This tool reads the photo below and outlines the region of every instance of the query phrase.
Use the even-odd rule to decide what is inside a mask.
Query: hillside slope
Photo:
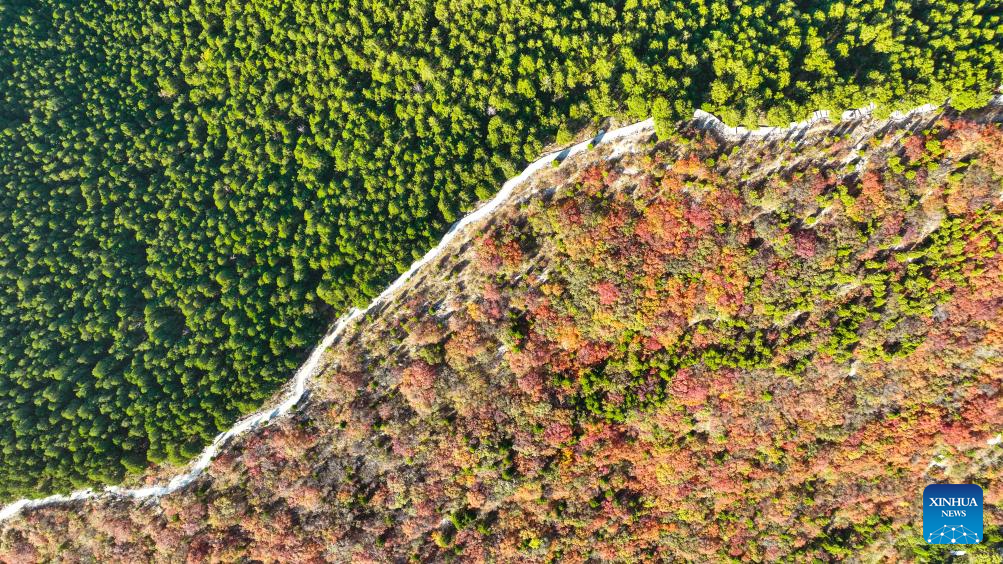
[[[855,1],[749,0],[629,1],[387,0],[19,0],[0,2],[0,406],[0,502],[122,482],[161,464],[187,464],[217,435],[281,388],[332,319],[368,301],[442,236],[447,227],[550,143],[566,144],[571,133],[612,115],[628,121],[653,116],[667,127],[701,107],[734,124],[784,124],[824,107],[834,112],[875,102],[879,113],[948,100],[959,110],[983,105],[1003,81],[1003,12],[990,0]]]
[[[353,325],[329,351],[324,371],[303,408],[279,424],[239,440],[192,487],[146,506],[109,499],[32,511],[2,525],[0,559],[207,561],[432,560],[631,561],[659,556],[671,560],[816,558],[880,555],[903,559],[945,555],[920,544],[918,499],[926,483],[975,481],[986,488],[989,542],[999,542],[1000,398],[1003,297],[1003,131],[963,118],[926,118],[882,128],[869,123],[808,131],[803,138],[736,144],[692,128],[638,152],[598,149],[538,175],[480,231],[414,277],[391,301]]]

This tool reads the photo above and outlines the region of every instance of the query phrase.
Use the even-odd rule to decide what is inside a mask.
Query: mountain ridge
[[[312,375],[323,351],[331,345],[345,327],[374,307],[383,302],[426,263],[437,255],[442,246],[452,240],[456,233],[474,222],[482,219],[509,198],[512,189],[552,162],[561,160],[589,149],[598,144],[655,131],[654,119],[649,119],[619,127],[608,133],[602,131],[593,138],[547,154],[530,164],[519,174],[506,181],[495,195],[455,223],[439,242],[393,282],[364,309],[354,308],[336,320],[286,386],[276,393],[275,398],[286,398],[274,406],[276,399],[270,401],[255,413],[241,418],[229,429],[220,433],[199,455],[188,464],[185,471],[170,478],[166,484],[127,488],[116,486],[108,486],[102,490],[86,488],[65,494],[56,494],[41,498],[23,498],[0,506],[0,523],[25,509],[104,496],[136,498],[151,498],[170,493],[184,487],[196,479],[218,454],[223,445],[232,438],[261,425],[265,425],[294,407],[306,391],[306,383]],[[698,109],[694,114],[692,123],[701,128],[712,129],[731,139],[766,139],[778,136],[802,135],[815,126],[824,125],[829,118],[829,112],[820,110],[815,112],[811,118],[782,127],[765,126],[755,130],[728,126],[716,116]],[[916,116],[929,113],[943,108],[927,104],[902,112],[895,111],[885,120],[878,120],[878,124],[890,124]],[[870,118],[872,104],[862,108],[843,112],[840,123],[865,121]],[[995,97],[985,108],[989,109],[1003,104],[1003,95]]]
[[[263,508],[277,502],[296,519],[314,519],[332,509],[356,516],[359,528],[377,526],[367,517],[367,505],[371,510],[390,511],[387,515],[406,517],[404,530],[387,529],[388,551],[406,550],[413,546],[422,556],[440,560],[448,549],[487,550],[477,541],[482,526],[489,532],[483,534],[531,560],[544,551],[556,550],[557,537],[544,535],[523,540],[525,545],[515,546],[506,531],[516,523],[489,523],[485,519],[504,508],[504,515],[515,516],[514,509],[531,515],[536,496],[546,499],[547,513],[532,517],[550,524],[540,530],[562,526],[560,516],[565,511],[589,514],[588,505],[566,494],[553,497],[558,486],[545,472],[547,464],[557,464],[565,472],[560,452],[568,452],[581,465],[597,464],[594,458],[583,458],[590,444],[604,445],[603,433],[613,433],[612,436],[645,423],[637,418],[636,411],[653,409],[673,425],[692,426],[690,433],[680,436],[691,448],[720,448],[715,456],[724,456],[727,462],[731,448],[740,448],[743,425],[724,426],[714,421],[717,413],[728,413],[731,410],[753,409],[747,413],[759,417],[783,414],[803,426],[833,424],[825,422],[839,415],[815,399],[825,388],[809,388],[799,404],[784,403],[784,408],[769,407],[773,402],[789,402],[792,391],[806,384],[795,379],[800,369],[780,361],[774,368],[783,378],[772,377],[777,389],[744,389],[752,380],[739,374],[747,366],[761,375],[763,359],[758,357],[765,338],[768,341],[777,338],[769,336],[770,326],[788,333],[814,317],[807,305],[826,311],[824,303],[778,303],[788,309],[772,310],[763,302],[760,312],[755,310],[736,316],[743,306],[733,285],[744,287],[738,272],[725,262],[699,275],[702,282],[687,290],[686,276],[665,275],[672,284],[684,284],[680,286],[646,288],[630,276],[610,281],[605,271],[595,269],[619,267],[617,261],[632,260],[625,252],[635,244],[644,244],[669,257],[680,257],[680,251],[691,249],[710,262],[715,255],[704,255],[698,250],[709,244],[705,237],[716,237],[712,228],[717,220],[713,213],[725,213],[725,225],[732,225],[738,238],[750,237],[751,245],[757,238],[762,250],[754,250],[747,259],[763,254],[792,253],[791,262],[798,270],[803,262],[825,254],[826,239],[812,236],[812,231],[826,228],[829,238],[852,242],[857,235],[839,235],[839,230],[861,229],[858,224],[869,216],[871,221],[895,221],[894,215],[873,207],[874,203],[895,195],[892,188],[883,191],[877,180],[907,189],[909,184],[902,184],[909,173],[925,182],[928,174],[947,183],[975,181],[990,170],[976,161],[961,166],[943,153],[966,155],[963,143],[979,143],[976,133],[962,121],[919,119],[910,124],[898,124],[878,144],[865,144],[863,150],[889,160],[878,162],[863,158],[864,170],[858,171],[850,160],[857,146],[848,139],[814,136],[798,151],[784,147],[782,140],[743,146],[720,142],[693,130],[677,140],[664,140],[646,156],[623,155],[623,161],[605,170],[601,151],[585,163],[570,160],[567,166],[543,170],[544,177],[534,179],[538,188],[557,187],[557,192],[533,192],[529,186],[513,200],[514,206],[504,207],[500,215],[491,218],[485,232],[466,242],[462,252],[441,255],[443,269],[436,269],[436,276],[420,276],[391,303],[384,304],[378,313],[378,325],[363,328],[355,325],[348,341],[339,343],[336,357],[325,372],[327,384],[315,391],[309,403],[309,413],[299,412],[293,418],[284,418],[281,427],[241,438],[191,491],[162,499],[160,511],[187,511],[189,507],[206,506],[210,522],[226,525],[225,512],[212,517],[225,503],[256,504],[256,496],[266,495],[264,488],[277,477],[306,470],[308,473],[297,479],[297,488],[335,487],[355,491],[358,486],[368,501],[361,505],[330,493],[319,497],[319,504],[309,509],[300,506],[313,495],[307,490],[285,491],[291,482],[273,482],[283,486],[269,494],[270,501]],[[941,213],[935,206],[904,223],[905,240],[895,243],[893,238],[886,248],[875,247],[873,256],[852,263],[853,267],[830,282],[838,286],[826,291],[838,297],[843,285],[854,298],[880,302],[879,288],[903,294],[903,317],[898,323],[906,332],[901,338],[897,335],[888,342],[864,342],[869,353],[865,360],[846,358],[842,347],[853,346],[836,341],[830,353],[835,358],[822,364],[833,389],[844,395],[851,392],[839,383],[845,380],[863,380],[874,385],[883,381],[875,367],[894,366],[896,370],[904,370],[897,358],[910,358],[914,347],[924,347],[911,332],[923,329],[914,318],[943,316],[937,309],[925,313],[929,302],[908,285],[915,284],[920,273],[910,273],[908,264],[946,251],[950,255],[951,241],[931,242],[922,225]],[[402,509],[384,508],[376,500],[388,494],[364,473],[357,484],[351,474],[386,465],[412,473],[408,458],[422,454],[420,444],[409,444],[411,434],[433,438],[451,435],[456,424],[475,425],[481,406],[466,404],[463,393],[490,404],[491,409],[507,409],[525,403],[527,411],[515,410],[516,419],[491,433],[515,432],[518,440],[509,445],[485,443],[485,436],[471,435],[471,455],[490,462],[489,467],[473,466],[473,477],[495,485],[496,491],[479,489],[465,484],[465,474],[425,470],[429,491],[417,490],[417,483],[406,485],[406,497],[413,500]],[[774,321],[765,325],[762,337],[757,332],[742,337],[741,347],[725,345],[716,353],[714,348],[701,353],[697,365],[705,367],[706,375],[686,366],[652,365],[656,378],[642,384],[634,384],[630,379],[614,382],[604,380],[604,373],[626,378],[632,364],[646,360],[632,360],[634,354],[644,357],[667,346],[675,347],[675,331],[693,332],[691,339],[731,339],[726,331],[737,331],[742,336],[741,325],[734,324],[744,316],[754,320],[758,315]],[[688,292],[709,292],[693,309],[671,313],[668,319],[680,319],[665,326],[665,321],[640,324],[652,331],[651,336],[629,337],[627,353],[599,349],[602,339],[584,335],[587,330],[601,335],[613,327],[636,325],[630,316],[610,315],[611,308],[624,306],[623,296],[642,291],[671,292],[686,304],[693,301]],[[621,481],[640,480],[647,464],[625,443],[608,452],[610,456],[623,457],[622,464],[634,465],[633,473],[624,474],[622,469],[612,469],[608,478],[579,476],[575,480],[585,480],[596,487],[611,488],[604,502],[601,495],[597,506],[624,518],[628,524],[653,511],[648,503],[658,503],[658,497],[644,501],[645,494],[636,500]],[[990,195],[945,188],[931,180],[929,185],[941,207],[962,220],[951,219],[944,226],[945,237],[971,222],[972,226],[994,221],[993,215],[967,216],[967,210]],[[358,449],[332,458],[338,466],[356,459],[362,461],[360,470],[333,473],[334,481],[319,481],[312,479],[306,458],[339,452],[341,441]],[[237,537],[225,541],[198,533],[191,554],[223,554],[220,551],[245,545]],[[349,531],[337,538],[344,539],[332,545],[342,556],[361,550],[377,559],[383,552],[372,546],[363,550],[362,539],[369,537],[360,531],[355,542]],[[750,176],[749,186],[738,193],[746,202],[747,209],[738,211],[730,182],[741,183],[739,172],[749,170],[775,170],[764,178]],[[950,291],[939,288],[957,277],[951,273],[963,263],[945,262],[945,276],[927,290],[937,299],[955,299]],[[761,454],[765,457],[757,463],[768,476],[774,456],[793,465],[797,461],[782,452],[789,447],[780,444]],[[993,442],[992,429],[974,434],[962,427],[952,427],[949,432],[964,441]],[[667,482],[659,478],[648,485],[656,490],[660,488],[683,488],[679,495],[685,498],[687,478],[676,484],[669,469],[659,470]],[[504,371],[487,373],[502,379],[497,385],[507,386],[487,396],[478,386],[495,386],[492,379],[478,379],[478,371],[497,365]],[[715,383],[713,367],[737,362],[739,375]],[[991,279],[985,273],[976,276],[982,285],[971,292],[973,300],[982,294],[998,306],[992,287],[984,285]],[[859,396],[856,401],[876,402],[879,423],[895,422],[881,415],[889,407],[880,402],[897,400],[868,395]],[[466,456],[457,445],[442,443],[442,457],[427,458],[429,462],[442,458],[442,462]],[[687,423],[673,414],[673,409],[686,410],[704,405],[716,405],[709,415],[697,410],[690,417],[697,418]],[[681,209],[691,227],[701,225],[699,234],[664,230],[676,227],[680,220],[674,214]],[[874,443],[874,429],[863,426],[857,439],[864,446],[878,449],[880,443]],[[86,521],[101,513],[115,510],[106,499],[88,507],[96,513],[75,517]],[[852,302],[844,303],[832,313],[852,320],[861,315]],[[884,453],[890,464],[902,464],[913,472],[908,453]],[[57,509],[41,510],[31,520],[40,525],[62,514]],[[829,205],[823,204],[796,191],[818,186]],[[551,254],[533,255],[546,247],[547,253],[558,253],[576,267],[568,271],[560,262],[547,258]],[[799,550],[838,554],[838,546],[804,545]],[[245,550],[265,550],[260,532],[250,532],[250,545]],[[720,435],[722,428],[738,437],[716,444],[713,440],[704,445],[703,435],[712,439]],[[880,276],[907,276],[907,283],[897,290]],[[816,157],[829,164],[821,172],[811,172],[812,151],[820,152]],[[717,484],[723,497],[721,504],[739,494],[729,489],[738,485]],[[768,542],[757,540],[753,547],[762,558],[772,553]],[[584,363],[584,367],[603,366],[603,369],[559,369],[562,363]],[[434,504],[426,508],[420,497],[449,500],[445,508]],[[965,471],[923,464],[925,473]],[[349,408],[349,398],[338,395],[368,397],[365,404]],[[459,498],[449,491],[471,488],[465,501],[457,508]],[[599,282],[574,282],[577,275],[607,277]],[[735,254],[741,248],[723,245],[722,252],[738,261],[741,256]],[[884,376],[884,385],[905,385],[909,380]],[[744,406],[727,398],[728,395],[751,394]],[[751,274],[757,270],[746,268],[751,278],[763,277],[774,287],[778,282],[765,274]],[[784,354],[797,361],[801,345],[793,345]],[[833,338],[850,339],[856,330],[833,332]],[[908,427],[883,429],[884,433],[916,433]],[[902,527],[903,517],[897,512],[891,512],[890,523]],[[550,409],[545,426],[533,409]],[[878,532],[853,529],[848,535],[873,535],[876,540]],[[596,541],[597,551],[613,550],[601,537]],[[876,330],[875,337],[890,329],[860,329],[865,338]],[[574,308],[585,308],[596,313],[578,318]],[[353,351],[369,350],[363,360],[352,360]],[[615,370],[609,363],[603,364],[602,355],[617,357]],[[671,458],[681,472],[686,468],[685,458]],[[709,554],[726,555],[728,550],[737,550],[734,542],[720,554],[715,547]],[[645,438],[657,452],[669,447]],[[201,518],[180,517],[186,528]],[[505,322],[507,311],[522,311],[515,319]],[[852,451],[842,454],[839,448],[826,456],[839,457],[852,455]],[[525,233],[552,233],[555,235],[534,239]],[[867,174],[874,168],[887,176],[887,180]],[[686,258],[673,258],[665,266],[675,273],[675,262]],[[568,359],[561,349],[570,346],[576,353]],[[660,453],[659,456],[683,456],[687,451]],[[584,239],[589,229],[601,234],[598,238]],[[773,221],[780,217],[796,212],[778,226]],[[485,333],[486,328],[501,324],[498,333]],[[833,475],[820,474],[816,488]],[[579,492],[573,479],[567,486],[569,492]],[[235,477],[252,482],[245,486],[234,483]],[[10,540],[17,530],[8,528],[4,538]],[[629,529],[620,534],[639,542]],[[682,198],[686,204],[679,208],[672,198]],[[832,180],[831,175],[845,176],[846,182]],[[714,527],[724,527],[729,521],[714,521]],[[547,485],[538,493],[534,480]],[[850,514],[846,518],[853,524],[860,515]],[[897,152],[906,151],[899,162],[893,160]],[[873,496],[859,499],[864,504],[873,503]],[[960,460],[966,460],[966,453],[951,453]],[[861,255],[868,256],[873,251],[862,246]],[[553,359],[541,365],[542,353]],[[823,446],[835,440],[822,435]],[[631,234],[627,239],[624,225],[631,225]],[[577,323],[560,320],[571,315]],[[503,224],[509,227],[510,234],[498,228]],[[728,174],[729,182],[714,176]],[[698,197],[714,197],[705,204]],[[934,197],[916,192],[919,199]],[[711,542],[710,532],[699,533]],[[339,431],[339,419],[348,426]],[[141,509],[132,518],[144,518]],[[518,424],[518,416],[531,419]],[[977,135],[994,135],[989,129]],[[468,515],[466,507],[479,508]],[[536,468],[539,460],[551,460]],[[870,324],[865,315],[859,323]],[[763,187],[778,193],[760,192]],[[551,382],[542,376],[551,376],[557,379]],[[656,385],[652,391],[645,391],[648,385]],[[840,402],[839,396],[825,401]],[[424,305],[423,297],[434,299]],[[991,260],[994,254],[977,260]],[[805,338],[792,333],[791,339]],[[370,330],[381,334],[366,336]],[[565,312],[557,307],[573,307]],[[712,386],[725,386],[714,392]],[[141,520],[128,527],[141,526]],[[671,409],[664,412],[664,401]],[[794,410],[789,417],[783,410]],[[614,444],[603,446],[604,449],[614,448]],[[383,451],[390,447],[393,456]],[[647,434],[655,433],[654,429],[646,429]],[[654,472],[657,468],[648,468],[645,472]],[[321,434],[317,429],[331,429]],[[714,474],[713,466],[705,470]],[[644,215],[631,217],[643,210]],[[815,283],[826,285],[825,279]],[[644,550],[641,542],[636,550]],[[981,241],[981,234],[972,241]],[[867,386],[861,382],[853,387]],[[787,189],[789,198],[782,197]],[[616,551],[607,554],[612,559]]]

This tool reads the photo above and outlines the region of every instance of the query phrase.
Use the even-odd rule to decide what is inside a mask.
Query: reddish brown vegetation
[[[332,352],[332,366],[303,411],[234,445],[198,484],[151,507],[107,502],[35,511],[5,526],[0,541],[2,560],[171,561],[469,561],[828,560],[855,557],[920,560],[944,555],[918,543],[918,493],[931,481],[974,481],[985,485],[988,503],[998,503],[1000,463],[986,441],[1003,426],[1000,397],[1003,297],[1003,216],[998,199],[1003,173],[1003,139],[998,128],[948,120],[923,132],[910,133],[901,147],[871,144],[862,176],[844,172],[845,141],[819,142],[796,151],[751,145],[735,153],[700,135],[687,146],[665,144],[649,154],[583,169],[548,202],[533,199],[517,218],[483,235],[470,252],[442,264],[442,273],[473,258],[458,280],[429,280],[371,324],[355,328]],[[791,164],[752,183],[740,179],[763,159]],[[1002,519],[995,506],[987,505],[987,528],[993,532]]]

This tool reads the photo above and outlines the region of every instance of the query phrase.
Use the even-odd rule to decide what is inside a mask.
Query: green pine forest
[[[627,121],[654,115],[662,132],[700,107],[733,124],[786,124],[822,107],[837,112],[876,100],[878,116],[931,101],[968,109],[985,104],[1003,79],[1003,8],[993,0],[806,1],[738,0],[501,2],[495,0],[411,1],[201,0],[14,0],[0,6],[0,500],[118,481],[157,462],[183,463],[242,414],[251,412],[284,383],[329,322],[348,307],[366,303],[436,241],[450,224],[551,143],[562,143],[608,116]]]

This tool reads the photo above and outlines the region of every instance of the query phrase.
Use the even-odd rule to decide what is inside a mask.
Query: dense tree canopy
[[[0,4],[0,468],[0,498],[119,480],[127,472],[161,460],[185,461],[220,429],[259,404],[280,385],[334,314],[368,299],[429,246],[455,218],[548,144],[601,117],[655,115],[663,125],[703,107],[733,122],[786,122],[819,107],[838,110],[877,100],[880,112],[949,98],[960,108],[982,104],[1001,80],[1000,9],[987,0],[859,1],[834,2],[688,0],[668,3],[655,0],[532,2],[228,0],[221,1],[29,0]]]

